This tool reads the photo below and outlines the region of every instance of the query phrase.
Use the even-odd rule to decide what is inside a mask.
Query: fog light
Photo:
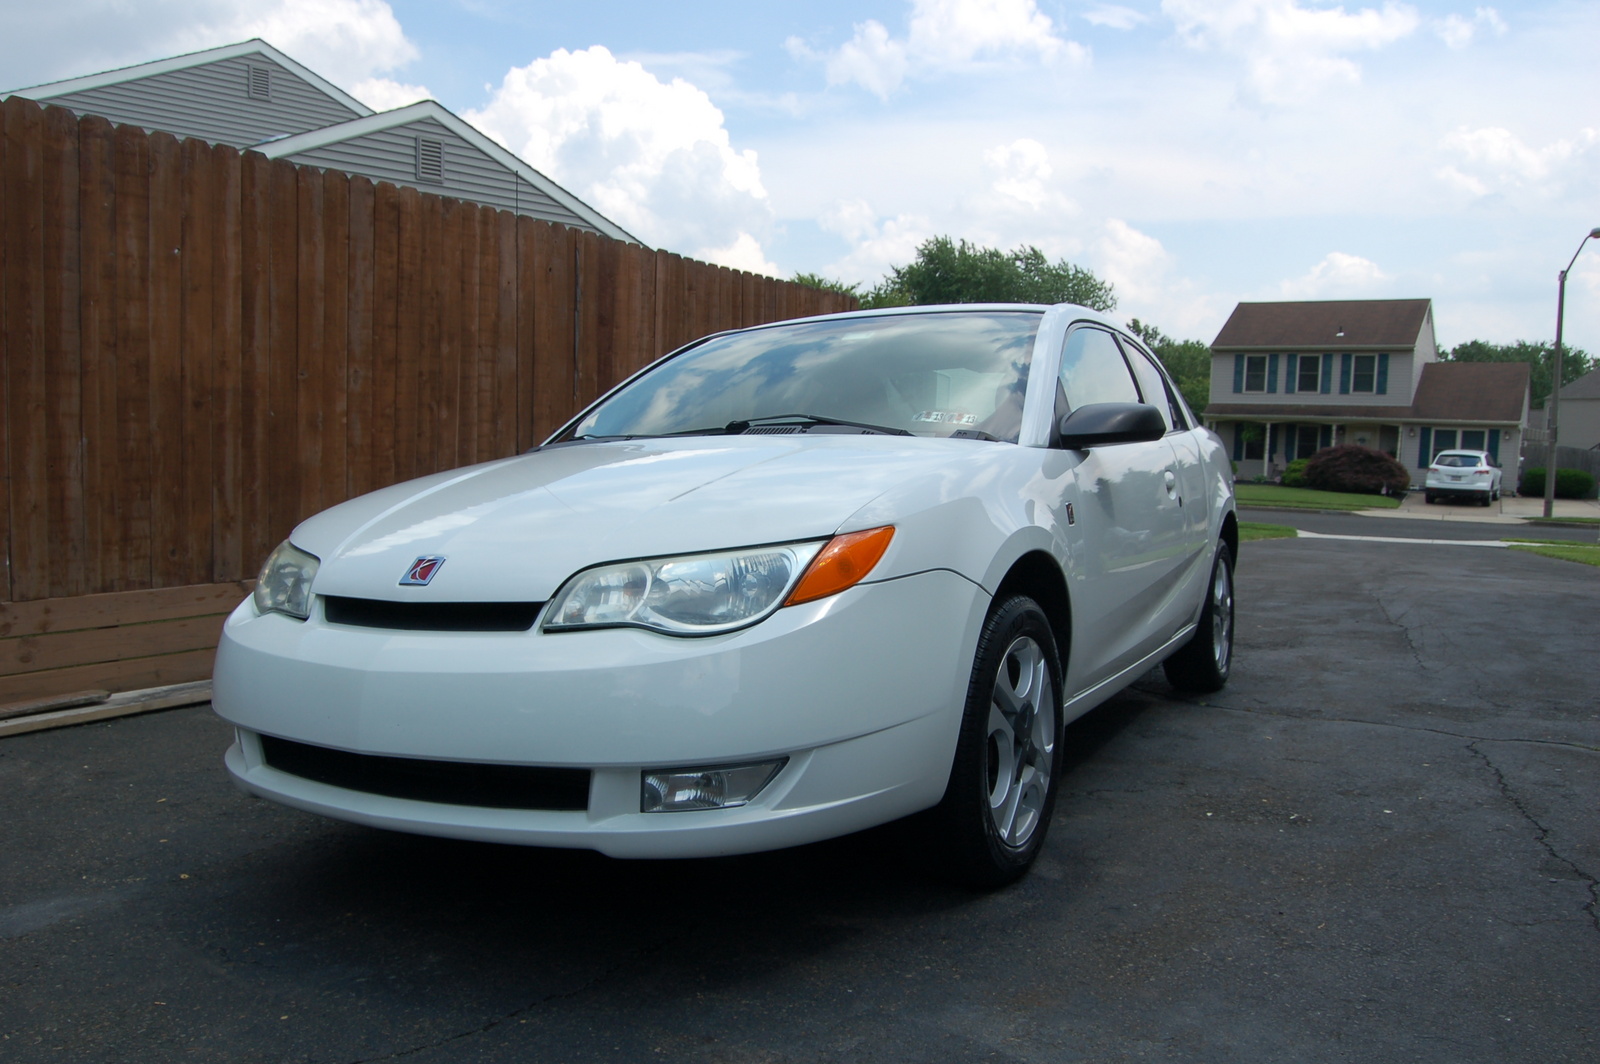
[[[750,801],[771,781],[787,762],[787,757],[777,760],[743,765],[646,771],[642,774],[641,811],[646,813],[727,808],[740,806]]]

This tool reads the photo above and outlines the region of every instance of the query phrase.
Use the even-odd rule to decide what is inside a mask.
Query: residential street
[[[1061,803],[1040,865],[1017,887],[984,897],[927,881],[886,830],[784,853],[698,862],[622,863],[588,855],[429,840],[343,825],[246,798],[226,781],[220,761],[229,731],[203,707],[0,739],[0,1061],[32,1062],[683,1061],[1393,1062],[1452,1064],[1588,1064],[1600,1058],[1600,711],[1593,664],[1600,637],[1600,570],[1512,551],[1292,538],[1244,544],[1238,578],[1238,651],[1233,683],[1215,699],[1181,701],[1156,674],[1071,727]],[[1406,520],[1273,513],[1246,514],[1257,520],[1403,537]]]

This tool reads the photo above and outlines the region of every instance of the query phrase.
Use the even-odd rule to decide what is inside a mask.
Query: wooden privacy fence
[[[222,616],[242,597],[266,553],[306,515],[398,480],[519,452],[533,445],[617,380],[689,339],[717,330],[854,307],[848,297],[702,263],[485,207],[129,127],[12,97],[4,102],[0,155],[0,412],[5,448],[0,476],[0,704],[89,687],[124,690],[207,677]]]

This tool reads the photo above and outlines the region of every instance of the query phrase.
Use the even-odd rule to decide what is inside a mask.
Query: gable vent
[[[420,182],[443,183],[443,142],[434,138],[416,137],[416,179]]]
[[[271,99],[271,72],[269,68],[250,66],[247,70],[247,96],[254,99]]]

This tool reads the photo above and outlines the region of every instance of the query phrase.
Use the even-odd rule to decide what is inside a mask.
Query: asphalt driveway
[[[1184,702],[1154,676],[1072,727],[1064,794],[1045,855],[1029,879],[997,895],[973,895],[927,881],[884,831],[774,855],[700,862],[643,863],[405,837],[328,822],[243,797],[226,782],[219,761],[228,730],[199,708],[0,740],[0,1061],[42,1061],[1134,1061],[1585,1062],[1600,1059],[1600,707],[1593,667],[1600,642],[1600,570],[1497,549],[1282,539],[1246,545],[1239,580],[1241,642],[1234,683],[1214,700]]]

